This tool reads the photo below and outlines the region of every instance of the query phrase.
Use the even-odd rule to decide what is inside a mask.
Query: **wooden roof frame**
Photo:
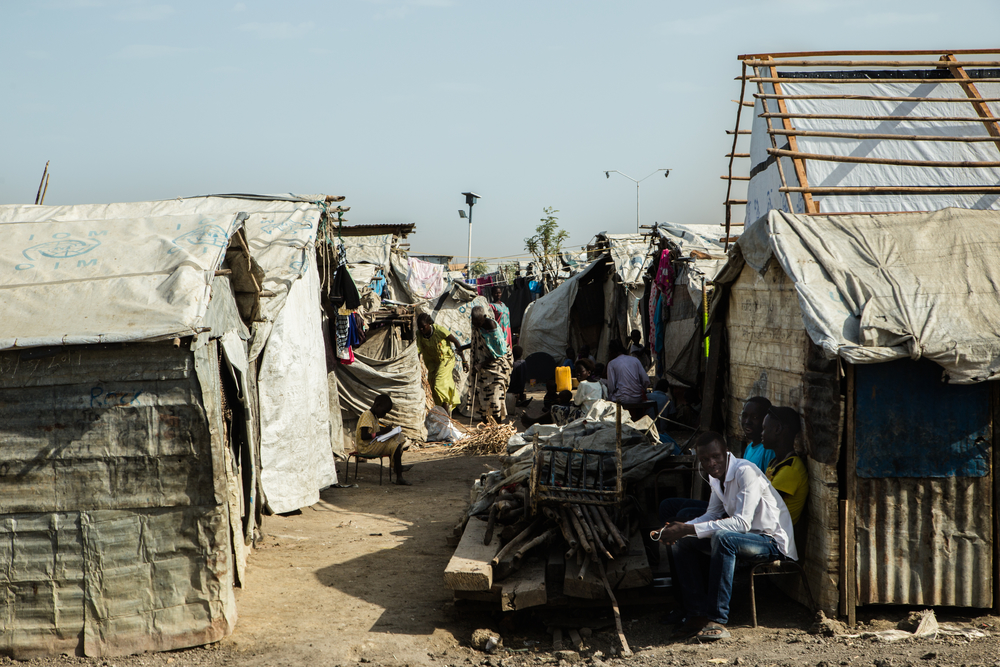
[[[743,107],[756,104],[746,99],[747,82],[755,83],[758,91],[751,96],[761,101],[771,146],[766,152],[775,157],[781,183],[780,191],[785,195],[788,208],[792,210],[791,193],[802,194],[807,215],[820,215],[819,207],[812,195],[915,193],[948,193],[993,194],[1000,191],[996,186],[912,187],[897,186],[841,187],[809,187],[806,161],[813,160],[939,168],[992,168],[1000,166],[1000,161],[944,161],[898,160],[815,154],[798,151],[797,136],[835,136],[845,138],[869,138],[863,133],[812,132],[796,129],[792,120],[797,118],[824,117],[832,119],[883,122],[891,117],[838,114],[790,114],[785,104],[787,99],[852,99],[886,101],[933,101],[937,103],[971,104],[985,127],[989,137],[933,137],[937,141],[976,142],[993,142],[1000,152],[1000,121],[986,105],[990,102],[1000,102],[1000,98],[983,98],[976,86],[976,82],[996,82],[999,78],[972,78],[966,71],[966,67],[1000,69],[1000,49],[955,49],[950,50],[859,50],[744,54],[737,57],[742,63],[741,88],[734,129],[726,131],[733,136],[728,173],[720,178],[727,180],[725,225],[727,250],[732,228],[744,225],[732,221],[732,205],[746,205],[747,200],[732,199],[732,181],[748,181],[750,176],[734,173],[735,158],[749,158],[749,152],[737,152],[738,137],[749,134],[740,128]],[[787,81],[821,83],[843,85],[888,82],[901,83],[913,81],[943,83],[956,82],[967,95],[963,98],[925,98],[840,94],[785,95],[780,84]],[[778,67],[795,67],[797,72],[813,69],[847,69],[858,67],[889,69],[946,69],[950,76],[928,78],[917,73],[915,78],[788,78],[779,76]],[[822,60],[830,57],[889,57],[938,56],[938,60]],[[792,159],[798,186],[788,186],[781,157]],[[918,135],[870,135],[874,139],[916,141],[928,138]],[[998,59],[959,61],[958,55],[996,55]],[[956,117],[925,119],[935,122],[967,122],[971,119]],[[777,136],[787,137],[788,147],[778,147]],[[773,93],[764,91],[764,83],[772,83]],[[906,120],[921,120],[921,117],[907,117]],[[776,129],[773,120],[781,121]]]

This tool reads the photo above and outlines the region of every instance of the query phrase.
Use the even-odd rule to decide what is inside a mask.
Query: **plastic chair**
[[[355,450],[348,453],[345,470],[345,479],[349,478],[349,470],[350,458],[355,457],[355,468],[354,479],[357,480],[359,459],[371,460],[378,459],[379,463],[379,484],[382,485],[383,467],[383,458],[390,458],[390,454],[363,454]],[[389,480],[392,481],[392,467],[390,463],[389,472]]]
[[[750,573],[750,599],[751,603],[753,627],[758,627],[756,607],[754,580],[756,576],[768,576],[788,574],[798,574],[805,589],[810,612],[815,612],[816,606],[804,570],[799,562],[787,559],[780,559],[766,562],[757,563],[752,566]]]

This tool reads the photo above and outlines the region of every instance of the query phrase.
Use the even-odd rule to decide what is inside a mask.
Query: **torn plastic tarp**
[[[537,352],[545,352],[559,361],[565,358],[565,351],[569,345],[570,328],[569,323],[570,312],[576,298],[580,282],[596,267],[604,263],[604,257],[589,264],[586,269],[566,280],[555,289],[529,305],[524,314],[521,327],[520,342],[525,357]]]

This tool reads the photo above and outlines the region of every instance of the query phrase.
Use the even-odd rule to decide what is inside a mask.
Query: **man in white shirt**
[[[754,464],[729,454],[721,434],[708,431],[696,440],[696,451],[700,464],[710,476],[711,497],[706,513],[686,523],[668,522],[660,532],[659,539],[671,545],[675,569],[674,581],[679,583],[687,620],[682,630],[702,641],[722,639],[731,636],[724,626],[728,620],[733,574],[737,560],[761,562],[785,558],[797,560],[791,517],[780,495],[774,491],[764,474]],[[703,565],[707,558],[708,575],[706,580]]]

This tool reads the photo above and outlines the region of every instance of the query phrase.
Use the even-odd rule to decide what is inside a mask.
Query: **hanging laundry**
[[[413,258],[408,258],[409,268],[407,279],[407,283],[414,296],[424,299],[433,299],[438,297],[445,291],[444,266],[427,262]]]
[[[673,286],[675,274],[672,262],[672,253],[669,248],[664,250],[661,254],[654,282],[663,293],[664,300],[664,304],[668,306],[672,305],[673,293]]]

